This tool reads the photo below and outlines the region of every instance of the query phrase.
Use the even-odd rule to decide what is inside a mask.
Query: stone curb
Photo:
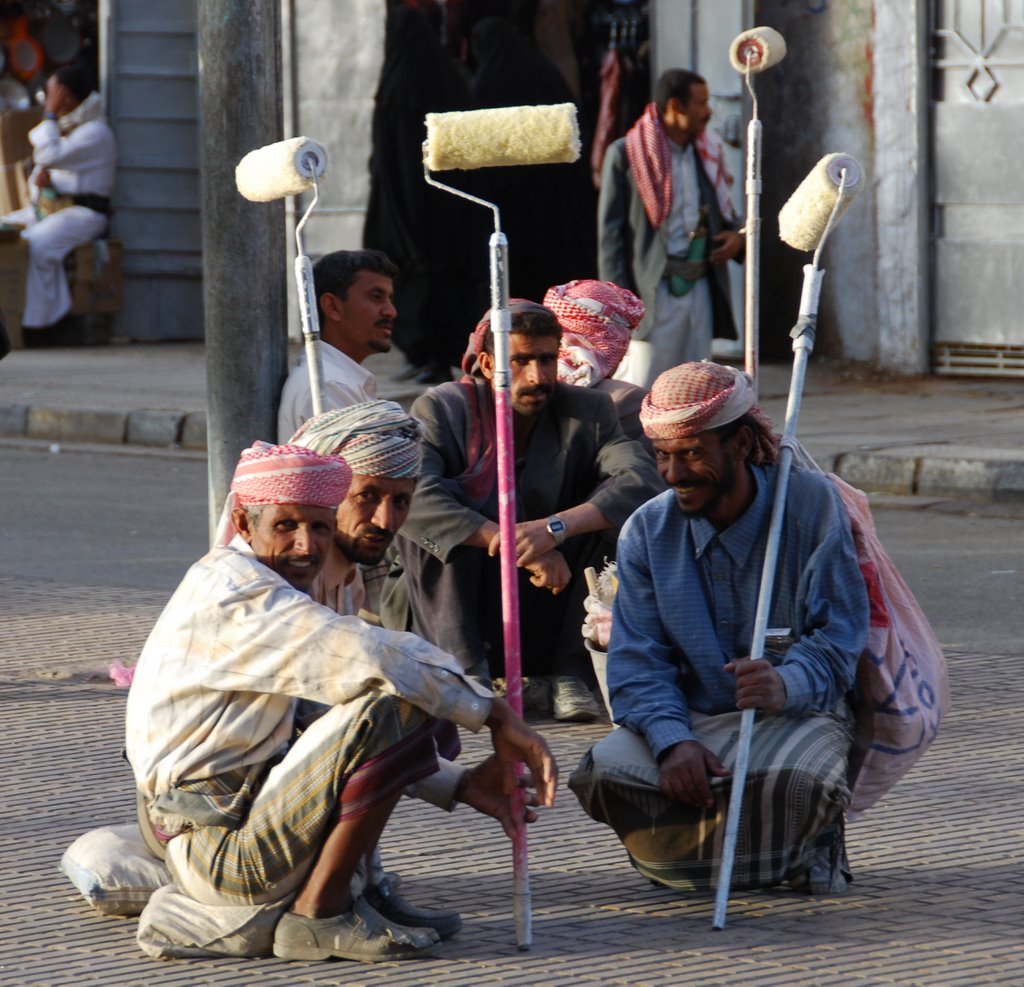
[[[866,490],[916,496],[949,496],[966,495],[1000,501],[1024,501],[1024,452],[1010,449],[976,449],[969,451],[964,447],[919,446],[896,449],[841,453],[837,455],[834,471],[850,484]]]
[[[124,444],[158,448],[206,449],[206,416],[204,412],[186,412],[143,409],[125,412],[102,409],[55,408],[23,405],[0,405],[0,436],[62,442],[94,443],[120,445]]]
[[[973,497],[1001,501],[1024,501],[1024,450],[974,448],[966,446],[921,445],[834,453],[832,470],[849,483],[867,491],[919,496]],[[142,409],[125,412],[108,410],[35,407],[23,404],[0,405],[0,436],[51,441],[93,443],[207,451],[206,413]],[[824,465],[826,456],[817,458]]]

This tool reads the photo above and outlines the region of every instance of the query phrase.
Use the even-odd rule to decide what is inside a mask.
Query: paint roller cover
[[[304,137],[297,137],[256,149],[248,153],[237,165],[235,175],[237,188],[241,195],[250,201],[267,202],[304,192],[312,187],[309,165],[305,159],[309,155],[314,156],[313,171],[318,178],[325,172],[328,164],[328,156],[325,148],[314,140]]]
[[[574,103],[512,107],[471,111],[427,114],[427,164],[430,171],[538,164],[571,163],[579,158],[581,145]]]
[[[737,36],[731,44],[729,55],[731,64],[736,71],[742,73],[746,72],[748,55],[750,59],[750,70],[752,74],[761,72],[781,62],[787,53],[786,42],[780,33],[769,27],[755,27]]]
[[[846,184],[836,220],[842,216],[862,186],[862,170],[858,161],[848,154],[834,153],[822,158],[801,183],[782,209],[778,217],[780,238],[795,249],[809,251],[818,246],[838,197],[842,171],[846,169]]]

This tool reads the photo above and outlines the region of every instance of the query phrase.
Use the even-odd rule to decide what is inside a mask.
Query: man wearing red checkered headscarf
[[[357,869],[374,846],[403,790],[437,772],[437,719],[476,730],[487,726],[506,759],[531,761],[541,803],[551,804],[555,782],[554,765],[544,741],[491,692],[467,680],[454,658],[415,636],[386,630],[314,603],[306,592],[333,541],[336,511],[353,477],[345,459],[298,446],[258,443],[243,452],[233,477],[228,515],[237,533],[192,566],[158,620],[140,656],[127,702],[126,751],[134,773],[147,845],[166,860],[175,889],[147,909],[149,926],[178,946],[209,942],[223,906],[252,907],[260,922],[277,917],[273,933],[251,944],[254,956],[269,951],[283,959],[385,961],[434,955],[443,930],[403,924],[377,910]],[[458,798],[497,818],[508,835],[533,817],[501,794],[515,785],[500,767],[487,766],[487,799],[480,798],[480,785],[458,787]],[[321,704],[320,716],[299,718],[302,701]]]
[[[669,491],[643,505],[624,526],[618,543],[616,594],[608,652],[607,683],[615,722],[624,727],[593,747],[569,781],[588,814],[615,829],[641,874],[672,887],[708,889],[718,876],[740,710],[758,709],[745,801],[762,807],[742,820],[732,886],[738,889],[780,884],[831,893],[843,890],[849,877],[843,842],[843,813],[850,800],[847,767],[853,726],[846,700],[866,638],[870,611],[846,512],[834,486],[819,472],[799,468],[789,473],[773,593],[768,610],[766,660],[749,660],[776,490],[776,440],[745,373],[710,363],[687,363],[657,377],[640,415]]]
[[[634,293],[613,283],[584,279],[553,286],[545,294],[544,305],[554,312],[563,331],[558,358],[558,380],[577,387],[592,387],[608,395],[615,405],[620,424],[627,437],[649,447],[639,422],[639,409],[646,391],[628,382],[610,379],[627,351],[632,333],[643,318],[645,306]]]
[[[737,335],[730,304],[727,261],[740,259],[743,246],[731,200],[732,177],[727,169],[722,141],[706,130],[711,115],[708,86],[702,77],[682,69],[669,69],[658,80],[654,99],[624,138],[612,143],[605,155],[598,209],[599,249],[599,277],[637,293],[647,309],[615,377],[648,389],[659,373],[683,362],[710,358],[712,337],[734,339]]]

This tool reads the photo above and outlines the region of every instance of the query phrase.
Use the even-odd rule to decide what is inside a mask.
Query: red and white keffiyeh
[[[549,288],[542,303],[556,314],[563,331],[558,358],[558,380],[577,386],[592,386],[612,374],[625,354],[632,334],[644,315],[644,304],[634,293],[611,282],[586,279],[576,280]]]
[[[772,432],[772,422],[756,404],[753,383],[747,374],[734,368],[708,362],[690,362],[663,372],[655,381],[641,406],[640,419],[646,436],[653,440],[667,440],[692,437],[704,431],[726,425],[748,414],[755,425],[755,446],[750,460],[758,465],[775,461],[778,453],[778,437]]]
[[[352,477],[352,469],[340,456],[320,454],[298,445],[274,445],[259,441],[242,452],[229,489],[235,496],[237,504],[242,507],[277,504],[291,504],[335,508],[345,499]]]
[[[664,129],[655,103],[651,101],[626,135],[625,144],[628,162],[648,220],[657,229],[668,217],[672,203],[672,177],[670,141]],[[694,144],[703,164],[706,173],[714,188],[720,211],[726,220],[732,221],[735,217],[731,199],[731,189],[734,179],[727,166],[721,141],[714,135],[706,131],[695,139]]]

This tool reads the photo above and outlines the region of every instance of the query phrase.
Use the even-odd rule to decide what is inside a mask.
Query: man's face
[[[512,332],[509,337],[510,367],[511,372],[510,389],[510,399],[514,411],[525,417],[536,416],[542,411],[550,399],[557,381],[557,360],[560,341],[557,337],[537,336],[526,336]],[[485,377],[493,382],[494,372],[494,356],[483,352],[480,356],[480,367]]]
[[[263,508],[255,525],[244,508],[236,508],[232,515],[237,530],[252,548],[259,561],[279,574],[296,589],[307,592],[321,569],[329,551],[335,528],[335,513],[332,509],[305,505],[269,505]]]
[[[337,510],[334,543],[351,562],[371,565],[380,562],[394,537],[404,522],[410,509],[415,483],[412,478],[388,478],[357,474],[353,478],[347,497]]]
[[[393,301],[393,280],[388,276],[365,270],[358,272],[344,299],[330,293],[321,294],[320,301],[327,323],[324,327],[324,338],[359,363],[374,353],[388,353],[391,348],[391,338],[396,311]]]
[[[695,83],[690,86],[688,100],[684,103],[675,98],[670,99],[666,108],[665,121],[666,125],[686,132],[691,139],[698,137],[705,131],[712,114],[709,100],[710,96],[708,86],[703,83]]]
[[[745,470],[746,446],[738,433],[723,443],[717,433],[706,430],[695,437],[653,441],[660,476],[674,489],[677,503],[684,514],[691,517],[706,517],[720,528],[732,523],[746,507],[746,484],[739,491],[741,470]]]

